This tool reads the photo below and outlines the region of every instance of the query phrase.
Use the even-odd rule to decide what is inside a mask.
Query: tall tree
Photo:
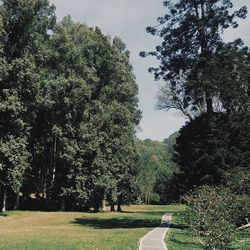
[[[3,90],[0,96],[0,156],[0,185],[1,199],[0,210],[5,211],[6,205],[7,192],[11,192],[16,196],[16,200],[14,206],[16,209],[19,205],[19,192],[24,180],[24,175],[25,171],[29,165],[28,159],[29,155],[27,148],[27,144],[28,128],[27,124],[23,122],[23,117],[25,110],[15,90]]]
[[[160,61],[160,66],[155,68],[150,68],[149,71],[154,73],[156,79],[164,79],[166,84],[159,93],[159,108],[167,110],[173,108],[180,110],[185,116],[191,120],[195,117],[203,113],[209,113],[213,112],[215,108],[214,102],[218,98],[218,94],[215,79],[211,79],[211,74],[214,68],[211,62],[212,59],[221,48],[223,44],[221,34],[224,30],[230,27],[236,28],[238,26],[236,18],[246,18],[247,11],[246,6],[237,11],[230,11],[233,7],[232,1],[216,0],[182,0],[174,1],[166,0],[163,5],[167,8],[167,15],[158,18],[159,25],[147,28],[147,32],[160,36],[163,40],[162,44],[156,47],[156,50],[148,53],[142,51],[141,55],[145,56],[149,55],[154,56]]]
[[[240,175],[236,172],[245,172],[249,171],[249,145],[250,141],[249,130],[249,113],[244,117],[240,114],[236,113],[230,114],[221,113],[212,115],[213,116],[207,114],[197,118],[188,124],[180,130],[180,135],[177,139],[175,158],[176,163],[179,165],[179,170],[176,177],[173,190],[177,193],[182,194],[202,185],[216,185],[224,183],[228,173],[233,174],[235,178]],[[242,185],[246,185],[242,181]]]
[[[37,176],[37,188],[42,187],[42,190],[46,189],[46,200],[52,201],[52,206],[58,207],[60,198],[52,194],[60,194],[62,202],[62,208],[75,209],[94,207],[97,211],[106,199],[111,203],[118,203],[118,196],[121,203],[129,200],[120,194],[130,193],[124,190],[133,184],[123,184],[123,177],[132,181],[133,170],[135,166],[134,137],[135,132],[134,127],[139,121],[140,113],[137,106],[137,88],[129,61],[128,52],[116,44],[123,44],[117,37],[113,43],[109,38],[104,36],[98,28],[93,30],[84,25],[72,21],[70,17],[66,17],[56,28],[51,38],[51,55],[48,59],[48,66],[46,74],[49,78],[40,85],[39,99],[40,103],[34,133],[35,143],[33,176]]]
[[[135,141],[135,125],[139,123],[140,115],[138,108],[137,87],[132,67],[129,61],[129,53],[121,40],[117,37],[112,41],[110,37],[104,36],[98,28],[93,29],[79,23],[74,23],[69,16],[57,25],[55,21],[54,6],[50,6],[48,0],[3,0],[0,13],[0,52],[1,56],[0,65],[0,143],[0,179],[1,207],[5,207],[6,191],[14,193],[19,197],[19,191],[23,192],[22,199],[27,205],[35,194],[37,203],[43,204],[45,209],[80,209],[94,207],[97,211],[101,207],[105,200],[120,205],[131,201],[134,179],[136,162]]]
[[[36,93],[36,85],[38,78],[38,71],[37,62],[42,63],[42,59],[44,55],[43,42],[48,36],[47,32],[54,22],[54,16],[53,12],[54,8],[49,6],[49,2],[45,0],[27,1],[7,0],[3,0],[0,7],[1,23],[1,52],[2,62],[4,65],[0,83],[1,109],[1,155],[2,169],[1,176],[2,182],[8,189],[15,193],[16,198],[15,209],[18,205],[19,192],[23,182],[25,170],[29,164],[28,158],[29,154],[28,150],[29,132],[33,116],[30,112]],[[5,197],[6,188],[2,188]]]

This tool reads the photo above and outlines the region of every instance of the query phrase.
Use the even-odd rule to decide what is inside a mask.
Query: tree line
[[[138,198],[137,202],[147,204],[165,204],[171,201],[173,196],[170,191],[170,188],[174,173],[178,168],[177,164],[173,163],[173,149],[175,142],[174,143],[176,134],[174,134],[164,141],[165,142],[154,141],[150,139],[140,140],[137,141],[136,146],[138,154],[138,168],[136,176],[136,180],[138,188]]]
[[[137,158],[135,147],[135,128],[140,119],[140,112],[138,108],[137,87],[132,67],[129,61],[129,54],[124,43],[117,37],[113,38],[103,35],[99,28],[90,28],[83,24],[72,21],[70,17],[66,17],[60,22],[56,22],[55,6],[49,4],[49,0],[2,0],[0,7],[0,202],[0,210],[21,208],[30,209],[46,209],[79,210],[93,208],[98,211],[106,201],[113,210],[116,203],[119,211],[121,204],[128,203],[134,198],[134,182]]]

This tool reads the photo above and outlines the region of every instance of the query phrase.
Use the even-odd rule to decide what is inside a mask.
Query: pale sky
[[[131,56],[130,60],[134,68],[137,83],[139,87],[139,104],[142,111],[143,115],[140,125],[141,131],[138,131],[137,136],[141,139],[149,138],[161,141],[174,132],[179,130],[185,123],[185,119],[175,111],[168,112],[155,110],[156,98],[155,98],[159,84],[154,81],[153,75],[148,73],[147,68],[157,65],[157,61],[152,58],[142,58],[138,55],[140,51],[148,51],[153,50],[161,41],[157,38],[145,32],[145,27],[157,24],[156,18],[165,14],[166,10],[162,4],[163,0],[69,0],[50,0],[50,2],[56,5],[56,12],[58,20],[67,15],[71,15],[72,19],[86,24],[91,27],[99,26],[105,35],[118,36],[122,39],[127,46]],[[239,37],[243,39],[247,45],[250,45],[250,17],[243,21],[238,29],[228,31],[224,34],[226,41],[231,41]],[[234,0],[236,6],[247,5],[250,13],[250,0]]]

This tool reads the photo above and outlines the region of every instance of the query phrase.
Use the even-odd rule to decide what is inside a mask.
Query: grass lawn
[[[134,250],[138,249],[138,242],[141,237],[154,228],[159,225],[160,219],[165,212],[180,212],[183,207],[173,205],[171,206],[136,206],[124,207],[125,212],[121,213],[109,213],[111,212],[97,213],[67,212],[38,212],[22,211],[8,212],[4,216],[0,216],[0,249],[7,250],[67,250],[84,249],[89,250],[93,249],[108,250]]]
[[[172,219],[172,224],[170,230],[166,236],[165,240],[168,248],[168,250],[203,250],[204,248],[200,242],[199,243],[199,239],[193,236],[190,230],[185,224],[186,221],[185,216],[185,212],[186,208],[184,205],[180,205],[178,211],[173,214]],[[237,232],[237,239],[233,244],[231,249],[240,250],[250,250],[250,229],[246,230],[242,230]]]
[[[185,213],[186,207],[183,205],[171,205],[167,206],[136,206],[124,207],[125,212],[119,213],[109,213],[111,212],[97,213],[67,212],[41,212],[19,211],[10,212],[0,215],[0,249],[7,250],[82,250],[99,250],[137,250],[139,239],[151,230],[159,225],[160,220],[164,213],[169,212],[174,214],[173,218],[172,227],[166,237],[167,246],[169,250],[202,250],[202,246],[197,239],[193,237],[189,229],[185,225]],[[239,231],[237,241],[235,241],[232,249],[250,250],[249,230]]]
[[[250,250],[250,229],[246,229],[248,230],[242,230],[238,232],[238,236],[236,241],[235,241],[233,246],[234,246],[235,249],[246,250]]]
[[[167,235],[165,240],[168,248],[168,250],[201,250],[203,249],[201,244],[200,244],[198,239],[194,237],[189,229],[186,225],[185,215],[186,207],[185,205],[180,205],[181,208],[179,212],[174,213],[172,217],[172,224],[170,229]]]

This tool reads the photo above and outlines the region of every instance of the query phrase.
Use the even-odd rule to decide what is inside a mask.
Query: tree
[[[56,24],[54,6],[50,6],[48,0],[3,0],[0,12],[0,115],[0,189],[1,207],[5,207],[6,189],[9,203],[13,192],[19,199],[19,193],[22,193],[22,204],[24,208],[55,209],[86,209],[93,207],[98,211],[106,201],[120,206],[131,202],[134,198],[134,179],[136,167],[137,155],[135,149],[135,127],[138,123],[140,118],[140,112],[138,108],[137,87],[132,67],[129,61],[129,54],[124,43],[117,37],[112,40],[108,36],[104,36],[99,28],[92,29],[82,24],[73,22],[70,17],[64,18],[62,22]]]
[[[50,7],[48,1],[43,0],[29,1],[3,0],[0,7],[1,23],[1,58],[2,68],[0,85],[1,107],[1,133],[0,137],[1,143],[1,181],[4,186],[2,189],[4,199],[6,196],[6,189],[15,193],[16,199],[14,208],[18,208],[19,198],[19,192],[23,182],[25,171],[29,165],[29,149],[28,151],[29,134],[31,126],[32,115],[31,108],[35,97],[36,85],[39,74],[37,64],[39,61],[41,63],[44,53],[43,41],[48,37],[47,30],[52,27],[54,21],[54,17],[53,13],[54,7]]]
[[[217,88],[218,84],[218,80],[213,73],[214,69],[213,58],[217,56],[223,45],[221,34],[224,30],[230,27],[237,28],[237,23],[236,18],[246,18],[247,9],[244,7],[237,11],[229,11],[234,7],[230,0],[225,1],[219,0],[208,1],[208,0],[187,0],[169,1],[164,1],[164,5],[168,10],[166,15],[158,18],[159,25],[147,28],[147,32],[160,36],[163,40],[162,44],[156,47],[156,50],[149,53],[141,52],[142,56],[152,55],[156,57],[160,62],[160,66],[155,68],[150,68],[149,71],[154,73],[156,80],[163,78],[165,84],[160,91],[158,101],[159,99],[158,108],[167,110],[172,108],[180,110],[190,120],[204,113],[210,113],[214,111],[215,103],[219,96]]]
[[[137,107],[137,88],[129,61],[128,52],[123,50],[125,45],[117,47],[116,43],[122,44],[121,40],[116,38],[114,43],[104,36],[98,28],[94,30],[73,21],[67,16],[61,23],[57,25],[51,39],[51,55],[48,59],[47,75],[51,77],[40,85],[40,89],[36,127],[34,136],[36,149],[33,169],[38,174],[31,174],[38,177],[37,183],[48,191],[45,196],[52,202],[52,207],[58,207],[60,198],[62,207],[69,209],[87,209],[92,206],[98,211],[106,199],[111,203],[119,201],[120,204],[129,202],[128,195],[131,191],[133,170],[136,159],[134,151],[134,125],[138,123],[140,114]],[[61,198],[52,196],[52,194],[59,194]],[[45,121],[41,127],[41,120]],[[43,174],[39,178],[39,173]]]
[[[195,187],[207,184],[208,185],[217,185],[223,183],[228,172],[236,176],[236,174],[239,170],[244,172],[249,170],[249,153],[248,146],[250,141],[249,132],[249,114],[243,117],[242,114],[227,114],[223,113],[221,114],[215,114],[211,116],[207,114],[197,118],[193,121],[189,123],[180,130],[180,136],[177,138],[175,150],[175,160],[179,167],[179,172],[174,176],[178,177],[175,180],[177,187],[175,187],[176,191],[182,194],[194,189]]]
[[[23,182],[24,176],[25,171],[29,165],[28,160],[29,156],[29,152],[27,150],[27,135],[28,129],[27,124],[24,123],[22,116],[25,111],[17,95],[16,91],[12,90],[5,90],[1,92],[0,107],[0,132],[0,180],[1,202],[0,207],[1,211],[5,211],[6,205],[7,191],[10,191],[15,194],[16,198],[15,204],[12,206],[16,209],[19,205],[19,192]]]

